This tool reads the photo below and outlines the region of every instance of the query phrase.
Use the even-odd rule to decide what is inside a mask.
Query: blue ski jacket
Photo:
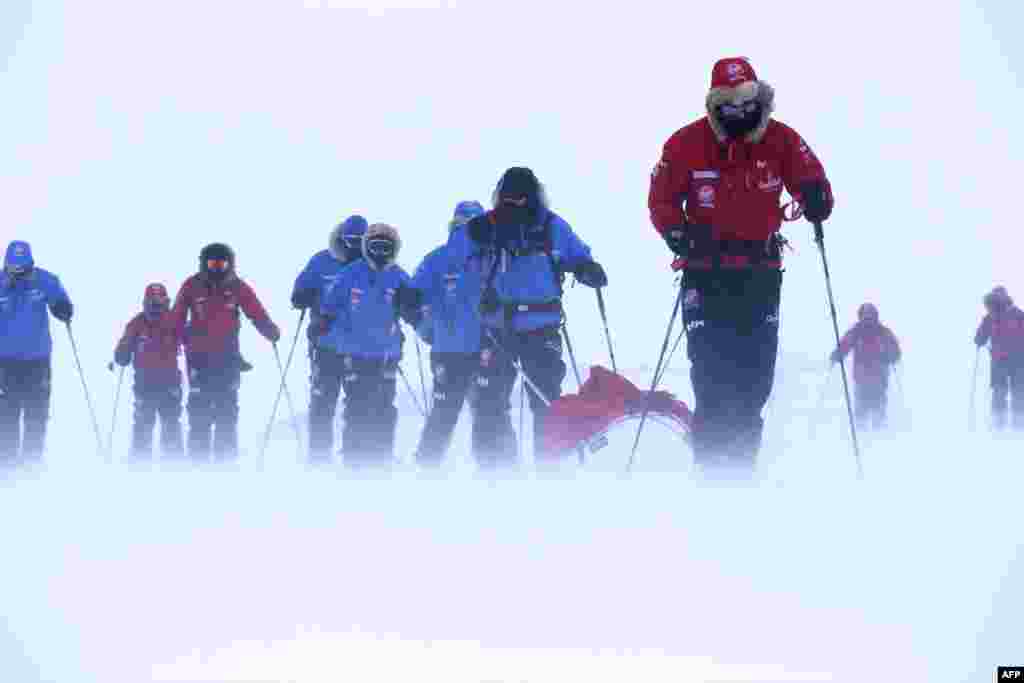
[[[494,211],[474,220],[491,224],[492,234],[483,241],[473,238],[473,222],[451,234],[442,268],[445,288],[455,287],[455,298],[463,297],[465,302],[456,311],[474,310],[485,327],[502,328],[516,332],[525,332],[560,325],[562,282],[564,275],[592,259],[590,247],[579,238],[565,220],[545,207],[541,207],[535,225],[495,225]],[[489,291],[496,300],[497,309],[494,313],[479,314],[482,293]],[[468,335],[480,334],[472,326],[464,325]],[[444,322],[450,320],[442,309],[441,318]]]
[[[482,333],[479,306],[482,282],[481,273],[481,259],[458,259],[452,245],[455,234],[466,232],[463,226],[452,231],[448,243],[428,253],[416,270],[412,280],[412,286],[421,292],[423,320],[419,328],[420,336],[430,343],[434,352],[474,353],[480,351]]]
[[[34,360],[49,357],[52,352],[52,342],[47,308],[61,302],[70,308],[70,299],[57,276],[36,266],[25,278],[12,278],[5,274],[0,275],[0,360]]]
[[[394,297],[399,288],[410,284],[410,278],[406,272],[393,263],[379,272],[365,258],[346,266],[324,293],[319,311],[326,318],[327,332],[319,339],[319,346],[343,355],[370,359],[400,358],[403,339]]]
[[[311,344],[315,345],[320,333],[323,322],[320,315],[320,304],[324,291],[333,283],[337,276],[345,266],[360,258],[361,254],[347,249],[343,240],[352,237],[362,237],[368,228],[366,220],[355,214],[337,225],[330,231],[327,248],[315,254],[296,278],[291,299],[294,307],[299,309],[310,308],[310,317],[307,335]]]
[[[308,337],[315,345],[317,334],[323,323],[320,312],[320,306],[324,293],[336,280],[340,274],[349,264],[336,258],[329,249],[325,249],[314,255],[297,277],[293,289],[292,298],[293,304],[300,308],[305,307],[297,305],[304,293],[313,292],[309,306],[310,314],[309,318]]]

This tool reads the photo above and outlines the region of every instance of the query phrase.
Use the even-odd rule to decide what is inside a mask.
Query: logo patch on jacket
[[[696,289],[689,289],[684,293],[683,307],[687,310],[692,310],[700,307],[701,303],[701,299],[699,291]]]
[[[444,289],[448,292],[453,292],[456,290],[459,278],[460,277],[458,273],[449,273],[444,275]]]
[[[352,306],[356,306],[360,304],[364,293],[364,291],[358,288],[354,287],[350,290],[350,302]]]

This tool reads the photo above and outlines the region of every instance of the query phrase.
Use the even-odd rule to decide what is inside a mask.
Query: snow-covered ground
[[[634,473],[620,474],[634,432],[618,429],[587,470],[486,477],[477,474],[457,444],[452,470],[443,477],[400,467],[388,477],[298,467],[287,430],[278,430],[264,472],[254,456],[261,434],[248,437],[249,457],[231,471],[101,466],[88,447],[61,449],[46,470],[9,479],[0,487],[0,518],[7,520],[0,577],[5,623],[0,649],[6,680],[29,681],[660,681],[984,681],[995,663],[1017,661],[1021,653],[1019,610],[1024,593],[1019,485],[1024,468],[1020,445],[951,431],[938,439],[917,433],[864,443],[865,481],[858,482],[839,418],[834,433],[807,443],[808,414],[792,413],[769,441],[757,485],[706,484],[688,475],[688,456],[673,432],[653,422],[644,436]],[[414,446],[419,420],[406,412],[400,441]],[[772,412],[800,403],[780,388]]]

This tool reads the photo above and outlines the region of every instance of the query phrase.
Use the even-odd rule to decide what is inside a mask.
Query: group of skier
[[[411,277],[394,263],[401,244],[397,231],[386,224],[369,225],[359,216],[350,217],[331,233],[328,249],[315,255],[296,280],[291,302],[298,308],[311,310],[309,340],[312,373],[309,421],[310,460],[321,461],[332,458],[334,417],[340,394],[344,393],[342,451],[346,461],[389,461],[393,456],[397,414],[394,403],[404,336],[398,321],[405,320],[431,348],[433,399],[415,456],[419,465],[432,466],[442,462],[464,402],[469,401],[472,417],[472,453],[483,468],[512,464],[519,450],[510,417],[510,397],[518,372],[525,374],[536,434],[542,433],[547,405],[559,397],[567,368],[562,358],[562,281],[569,272],[584,285],[601,288],[608,283],[603,269],[591,256],[590,249],[548,205],[543,186],[529,168],[512,167],[503,174],[493,193],[493,208],[487,211],[478,201],[461,201],[455,208],[445,242],[428,254]]]
[[[457,204],[444,242],[424,258],[411,276],[396,264],[402,241],[395,227],[353,215],[331,230],[326,248],[314,255],[295,280],[291,303],[310,318],[307,333],[310,365],[309,458],[316,463],[332,459],[337,402],[344,396],[341,450],[347,463],[392,461],[397,420],[396,379],[406,337],[402,321],[429,345],[434,394],[415,456],[422,466],[441,464],[465,402],[472,408],[472,454],[484,468],[514,463],[518,448],[510,417],[510,395],[517,376],[522,374],[534,418],[535,444],[541,444],[547,406],[560,397],[564,378],[562,284],[567,274],[598,290],[609,283],[605,271],[566,221],[550,209],[543,185],[529,168],[512,167],[498,181],[489,210],[474,200]],[[671,251],[682,278],[672,322],[682,312],[696,403],[691,426],[691,443],[697,464],[751,467],[759,450],[763,426],[762,411],[774,384],[785,239],[778,233],[784,220],[809,219],[824,257],[822,224],[833,211],[832,190],[821,163],[797,131],[773,119],[774,89],[758,78],[747,58],[726,58],[714,64],[703,117],[671,135],[651,175],[648,202],[652,223]],[[173,304],[163,283],[146,286],[142,311],[129,322],[115,349],[114,363],[135,368],[133,454],[144,458],[152,452],[154,426],[159,416],[164,454],[184,454],[181,419],[184,384],[177,360],[183,348],[188,378],[189,455],[198,459],[231,459],[238,453],[238,390],[246,364],[238,344],[242,314],[275,346],[281,334],[250,286],[236,275],[235,253],[219,242],[201,250],[198,272],[183,284]],[[28,243],[12,242],[6,252],[0,298],[0,457],[35,459],[42,451],[48,413],[51,342],[46,311],[68,324],[74,308],[56,276],[35,266]],[[858,419],[866,426],[884,425],[889,369],[900,360],[900,344],[870,303],[858,310],[858,321],[831,355],[835,363],[853,351]],[[1007,394],[1014,393],[1014,425],[1024,427],[1024,316],[1001,287],[984,298],[988,313],[976,336],[979,347],[991,340],[993,404],[997,427],[1006,423]],[[779,206],[783,189],[793,197],[791,205]],[[25,427],[19,450],[19,419]]]

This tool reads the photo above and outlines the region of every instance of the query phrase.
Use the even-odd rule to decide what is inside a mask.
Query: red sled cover
[[[581,442],[588,441],[605,430],[614,422],[626,416],[642,414],[645,406],[645,398],[650,394],[649,415],[657,415],[675,420],[689,432],[691,413],[685,402],[676,399],[674,395],[664,391],[649,392],[641,390],[627,379],[601,366],[592,366],[590,375],[577,394],[568,394],[552,402],[545,421],[543,440],[543,451],[555,455],[575,449]]]

